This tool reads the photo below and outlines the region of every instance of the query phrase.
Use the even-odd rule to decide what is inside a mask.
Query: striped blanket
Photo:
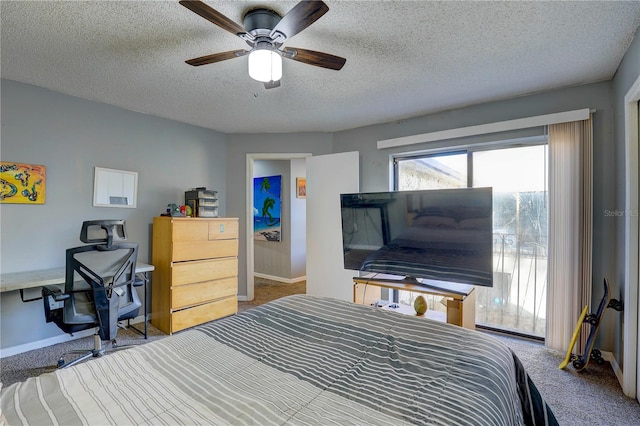
[[[2,423],[13,425],[78,424],[114,425],[237,424],[266,425],[270,424],[479,425],[555,424],[555,419],[511,351],[493,337],[451,325],[326,298],[297,295],[283,298],[237,315],[220,320],[144,345],[129,349],[9,386],[1,394]]]

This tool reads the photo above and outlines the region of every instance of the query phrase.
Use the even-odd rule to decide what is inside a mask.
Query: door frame
[[[622,376],[622,384],[624,395],[640,400],[640,394],[638,390],[640,383],[640,361],[638,357],[640,350],[640,316],[639,307],[640,303],[639,262],[639,248],[640,230],[638,216],[639,203],[638,162],[640,139],[638,102],[640,102],[640,75],[636,80],[626,94],[624,99],[625,139],[625,179],[627,183],[625,191],[625,264],[624,269],[625,279],[624,306],[623,355],[624,362]]]
[[[251,302],[254,298],[254,260],[253,215],[253,198],[254,200],[253,186],[254,162],[257,160],[289,160],[305,158],[312,156],[312,153],[246,153],[246,199],[245,203],[246,207],[246,256],[247,260],[246,265],[247,284],[246,285],[246,300]]]

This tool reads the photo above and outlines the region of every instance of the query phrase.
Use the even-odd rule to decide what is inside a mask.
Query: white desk
[[[39,270],[0,274],[0,293],[19,290],[23,301],[31,301],[25,300],[22,296],[22,290],[50,285],[61,285],[65,283],[65,279],[66,267],[62,267]],[[147,273],[155,269],[153,265],[137,262],[135,272],[144,276],[145,309],[144,318],[144,332],[134,327],[129,324],[130,327],[144,335],[146,340],[148,336],[148,327],[149,303],[148,278]]]
[[[0,292],[20,290],[48,285],[64,284],[65,280],[65,267],[38,270],[13,273],[8,273],[0,274]],[[136,265],[136,273],[146,273],[154,270],[154,266],[149,264],[138,262]]]

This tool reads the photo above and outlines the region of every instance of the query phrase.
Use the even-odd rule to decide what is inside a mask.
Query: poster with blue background
[[[253,208],[254,214],[254,239],[265,241],[281,241],[281,175],[276,176],[260,177],[254,178],[254,204]]]

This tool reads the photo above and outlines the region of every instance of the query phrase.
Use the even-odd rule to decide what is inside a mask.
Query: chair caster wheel
[[[64,366],[65,362],[63,358],[60,358],[57,362],[57,368],[62,368],[60,367]]]

